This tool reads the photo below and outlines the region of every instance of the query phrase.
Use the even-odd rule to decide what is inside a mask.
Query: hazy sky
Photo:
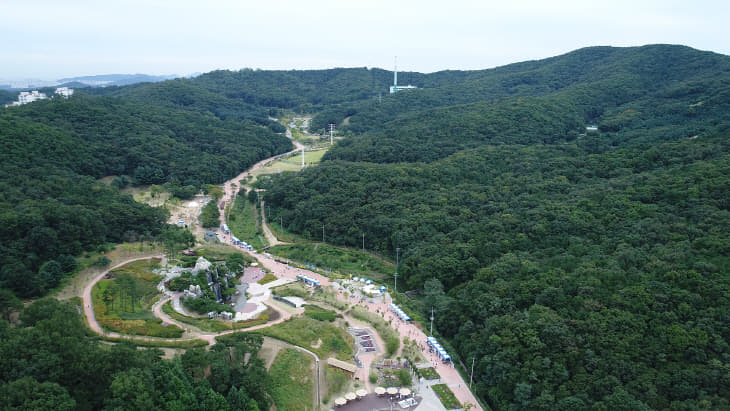
[[[483,69],[526,60],[549,57],[587,46],[599,45],[630,46],[658,43],[680,44],[730,55],[730,1],[683,0],[539,1],[501,0],[356,0],[248,1],[244,0],[0,0],[0,79],[27,78],[54,79],[70,76],[116,73],[181,74],[222,69],[258,68],[265,69],[294,69],[368,66],[392,69],[394,56],[398,56],[398,69],[427,72],[449,69]]]

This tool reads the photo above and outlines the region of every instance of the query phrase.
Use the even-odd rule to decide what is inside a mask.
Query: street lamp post
[[[433,336],[433,326],[434,314],[434,310],[432,306],[432,310],[430,318],[430,336]]]

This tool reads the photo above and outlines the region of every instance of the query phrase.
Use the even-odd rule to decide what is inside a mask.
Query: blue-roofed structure
[[[297,279],[302,281],[306,284],[310,286],[319,286],[320,284],[319,280],[313,278],[303,274],[299,274],[298,276],[297,274]]]
[[[437,352],[442,360],[443,361],[450,361],[451,357],[443,348],[434,337],[430,336],[428,337],[427,338],[428,344]]]
[[[390,305],[391,310],[395,312],[401,320],[406,321],[406,322],[411,321],[411,318],[399,307],[396,304],[392,303]]]

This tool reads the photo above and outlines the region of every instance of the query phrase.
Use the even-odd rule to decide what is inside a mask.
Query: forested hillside
[[[6,321],[0,320],[0,396],[3,410],[147,410],[170,409],[242,410],[255,411],[268,409],[271,403],[266,393],[266,372],[263,362],[256,357],[263,340],[259,335],[237,334],[216,345],[208,352],[204,348],[192,349],[171,361],[160,360],[162,353],[159,349],[138,350],[134,345],[126,343],[114,345],[100,344],[97,339],[88,337],[81,317],[72,305],[50,299],[42,299],[27,307],[20,316],[22,324],[11,328]]]
[[[86,92],[125,97],[135,101],[202,112],[209,112],[223,119],[248,119],[271,127],[276,131],[283,131],[280,125],[268,119],[271,115],[276,116],[279,109],[288,109],[306,113],[320,110],[328,105],[376,98],[381,91],[386,90],[392,79],[392,73],[381,69],[352,68],[343,69],[318,70],[268,71],[245,69],[237,71],[220,70],[207,73],[192,79],[177,79],[155,84],[139,84],[127,87],[112,87],[93,89]],[[423,77],[418,73],[403,73],[407,77]]]
[[[15,93],[8,91],[0,89],[0,105],[3,105],[11,102],[16,100],[17,98],[18,93]]]
[[[489,70],[466,72],[450,71],[426,75],[417,85],[425,84],[422,89],[405,91],[379,100],[374,99],[353,104],[325,109],[312,120],[312,128],[324,128],[328,122],[340,124],[346,116],[349,122],[341,129],[359,133],[375,130],[379,131],[392,120],[423,112],[427,109],[483,101],[492,101],[510,97],[558,96],[575,105],[575,110],[583,116],[586,123],[598,124],[602,120],[608,120],[607,129],[615,128],[615,123],[636,126],[642,121],[665,122],[669,116],[694,116],[702,112],[706,99],[714,98],[727,104],[727,79],[730,74],[730,64],[726,56],[708,52],[702,52],[683,46],[652,45],[632,48],[590,47],[549,59],[514,64]]]
[[[204,184],[217,184],[233,176],[261,159],[288,150],[292,145],[286,138],[254,124],[230,120],[224,121],[212,116],[150,106],[116,99],[79,95],[67,100],[56,99],[0,110],[0,141],[3,147],[0,165],[0,285],[24,297],[40,295],[57,284],[64,275],[75,268],[74,256],[108,242],[134,241],[141,238],[151,239],[160,234],[167,217],[166,211],[136,203],[129,195],[121,195],[118,189],[98,182],[98,178],[109,175],[125,175],[130,177],[119,180],[145,184],[167,184],[171,190],[193,194]]]
[[[324,223],[329,242],[358,247],[365,233],[366,247],[391,255],[399,247],[402,286],[425,294],[406,303],[427,312],[436,308],[436,328],[466,364],[475,358],[476,393],[496,409],[722,409],[730,406],[730,327],[727,315],[730,308],[730,129],[727,114],[730,103],[730,57],[673,46],[651,46],[631,49],[587,48],[564,56],[495,69],[483,82],[475,81],[465,92],[473,102],[453,94],[454,88],[407,91],[383,100],[383,104],[354,103],[346,129],[366,134],[350,136],[327,154],[320,166],[262,181],[272,220],[281,217],[288,229],[316,240]],[[599,132],[586,132],[585,124],[599,125]]]

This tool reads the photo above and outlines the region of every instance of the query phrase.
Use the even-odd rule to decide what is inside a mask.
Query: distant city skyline
[[[112,0],[105,2],[85,0],[31,0],[20,2],[0,0],[0,79],[7,80],[34,78],[48,80],[70,77],[117,73],[161,75],[185,75],[219,69],[323,69],[337,67],[376,67],[393,70],[393,57],[397,55],[399,71],[431,72],[450,69],[466,70],[491,68],[521,61],[546,58],[590,46],[636,46],[659,43],[677,44],[730,55],[730,27],[725,20],[730,14],[730,3],[721,1],[552,1],[528,1],[496,2],[487,0],[417,1],[339,1],[310,0],[305,2],[275,0],[256,2],[227,0],[195,1]]]

